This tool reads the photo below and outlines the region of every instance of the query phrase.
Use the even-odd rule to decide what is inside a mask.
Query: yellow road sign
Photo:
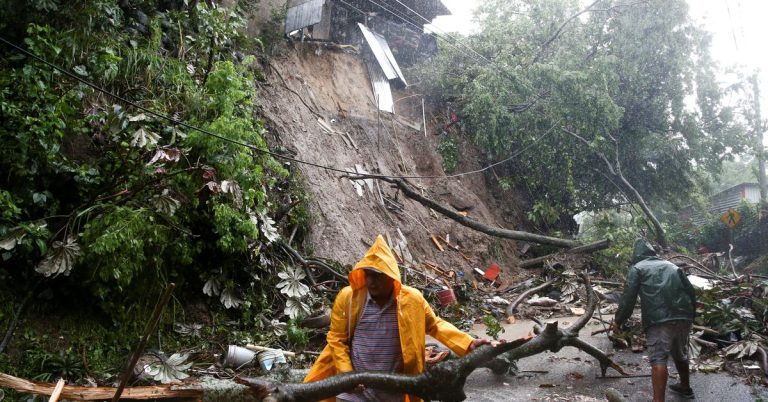
[[[734,228],[740,222],[741,218],[741,214],[737,211],[730,207],[721,217],[721,221],[731,228]]]

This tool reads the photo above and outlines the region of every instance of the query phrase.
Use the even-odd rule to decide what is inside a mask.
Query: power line
[[[406,16],[397,13],[391,9],[373,0],[366,0],[370,3],[389,13],[398,19],[422,32],[423,30],[423,26],[419,26],[417,23]],[[447,44],[461,53],[477,61],[478,59],[459,48],[456,44],[449,40],[447,40],[436,33],[432,32],[430,34],[442,40]],[[490,63],[490,60],[483,58],[488,62]]]
[[[436,27],[434,27],[436,31],[439,31],[450,39],[458,43],[472,52],[487,62],[492,64],[491,60],[490,60],[472,48],[452,36],[444,31],[441,30]],[[419,17],[425,22],[431,24],[432,22],[414,10],[409,7],[405,4],[398,0],[394,0],[401,5],[409,11]]]
[[[500,68],[497,71],[505,78],[515,83],[523,85],[526,89],[533,90],[530,85],[509,74],[506,70],[507,66],[505,65],[500,65],[496,62],[487,58],[467,45],[460,41],[449,36],[453,40],[448,40],[433,32],[431,34],[438,38],[443,40],[447,44],[461,53],[471,58],[476,62],[481,61],[476,57],[471,55],[459,48],[453,41],[457,42],[471,51],[483,59],[483,62],[489,65],[496,65]],[[423,27],[421,27],[411,20],[402,15],[398,14],[386,7],[372,0],[366,0],[391,14],[395,17],[412,26],[423,31]],[[402,5],[425,21],[431,22],[423,16],[409,8],[399,1],[395,0]]]
[[[351,172],[334,167],[302,160],[273,152],[248,143],[226,137],[203,128],[192,125],[148,108],[127,99],[78,76],[66,69],[50,62],[5,39],[4,37],[0,37],[0,42],[29,57],[40,62],[72,79],[77,81],[95,90],[155,117],[224,141],[250,149],[254,151],[280,159],[347,175]],[[442,176],[428,176],[410,175],[402,176],[394,175],[366,174],[366,177],[388,179],[436,179],[455,178],[482,172],[498,165],[512,160],[550,134],[557,125],[559,120],[552,128],[506,159],[477,170]]]

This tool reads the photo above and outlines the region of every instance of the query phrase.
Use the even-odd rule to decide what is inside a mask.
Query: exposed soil
[[[448,122],[446,112],[427,110],[427,135],[398,121],[406,120],[421,126],[421,96],[410,96],[419,93],[408,89],[394,92],[397,116],[376,110],[367,70],[360,56],[327,49],[321,45],[304,43],[284,48],[282,55],[271,60],[267,73],[270,85],[264,85],[258,99],[272,137],[302,160],[343,170],[354,170],[358,164],[368,172],[392,175],[422,175],[443,177],[432,179],[409,179],[430,197],[442,203],[466,211],[473,218],[487,224],[514,228],[514,222],[505,222],[500,213],[500,204],[510,204],[510,200],[497,200],[489,189],[484,173],[455,178],[445,178],[436,148],[442,126]],[[517,262],[515,242],[497,239],[464,227],[398,194],[384,183],[365,189],[362,197],[358,196],[354,184],[340,173],[306,165],[296,166],[311,197],[312,228],[304,248],[313,251],[315,256],[331,258],[346,264],[356,263],[376,235],[383,234],[395,242],[398,228],[406,238],[415,261],[431,260],[446,268],[469,272],[473,268],[484,268],[494,261],[507,270]],[[481,168],[477,151],[462,137],[458,172]],[[469,262],[453,251],[440,252],[431,241],[430,234],[449,236],[450,242],[459,245]],[[405,207],[401,212],[388,211],[382,204],[379,189],[384,197],[395,199]],[[335,130],[347,133],[357,149],[339,134],[329,134],[320,127],[319,117]]]

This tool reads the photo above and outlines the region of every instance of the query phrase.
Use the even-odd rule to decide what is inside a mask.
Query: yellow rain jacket
[[[403,374],[420,374],[425,368],[425,334],[434,337],[460,356],[465,355],[473,339],[471,336],[459,330],[451,324],[436,316],[419,290],[402,285],[399,270],[395,257],[380,234],[362,260],[358,262],[349,274],[350,285],[342,289],[336,297],[332,311],[330,329],[327,336],[327,344],[305,378],[304,382],[318,381],[340,373],[352,371],[349,344],[367,297],[364,268],[374,268],[387,275],[395,280],[393,294],[396,300],[399,334],[404,366]],[[417,402],[421,399],[408,395],[405,400]],[[325,401],[335,400],[331,398]]]

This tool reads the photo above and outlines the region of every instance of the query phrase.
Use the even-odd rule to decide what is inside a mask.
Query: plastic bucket
[[[223,367],[230,367],[238,369],[245,367],[249,367],[253,365],[253,361],[256,353],[243,347],[241,347],[234,345],[229,345],[228,351],[222,363]]]
[[[456,302],[456,298],[453,289],[447,289],[439,290],[436,292],[439,302],[442,306],[446,306]]]

